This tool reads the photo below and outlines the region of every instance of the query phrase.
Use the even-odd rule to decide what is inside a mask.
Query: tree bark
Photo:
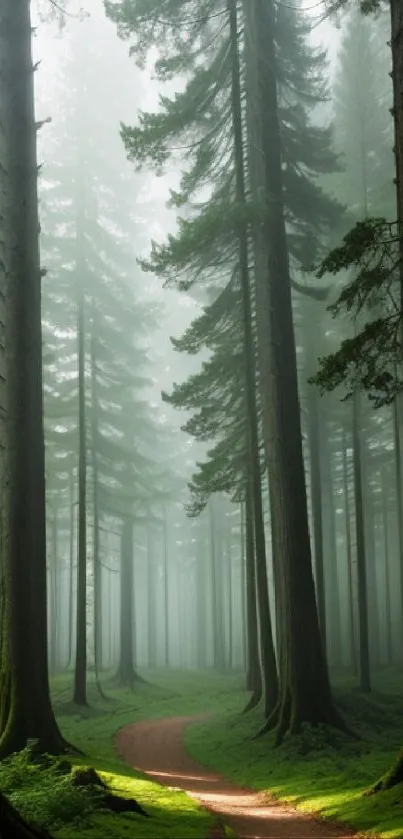
[[[85,331],[84,292],[80,286],[78,297],[78,321],[77,326],[78,348],[78,379],[79,401],[79,452],[78,475],[78,550],[77,573],[77,607],[76,630],[76,649],[73,702],[78,705],[87,706],[86,680],[87,664],[87,538],[86,530],[87,526],[86,506],[87,502],[87,450],[85,387]],[[83,278],[78,278],[78,282]]]
[[[246,706],[245,711],[249,710],[257,705],[261,700],[263,688],[259,654],[257,605],[256,572],[253,509],[250,487],[248,489],[245,504],[246,560],[246,610],[248,631],[247,636],[248,645],[247,650],[247,673],[246,686],[252,693],[250,700]]]
[[[318,395],[313,386],[309,386],[308,395],[308,433],[310,462],[311,496],[313,523],[313,530],[315,565],[315,573],[316,595],[319,622],[323,646],[325,653],[327,648],[325,590],[323,547],[323,520],[322,497],[321,442]]]
[[[255,247],[260,253],[256,263],[264,266],[264,272],[256,271],[256,295],[261,372],[264,438],[272,492],[276,550],[281,565],[285,637],[282,662],[280,702],[269,724],[278,721],[277,742],[281,741],[287,730],[294,733],[300,730],[302,723],[324,723],[345,727],[333,703],[319,625],[312,568],[302,444],[291,292],[283,203],[282,158],[277,101],[276,60],[274,42],[274,12],[271,0],[256,0],[252,3],[244,1],[247,83],[249,160],[255,197],[262,209],[261,225],[254,225]]]
[[[147,528],[147,599],[148,607],[147,611],[148,629],[148,667],[154,669],[157,665],[157,638],[156,634],[157,628],[156,599],[156,580],[155,567],[156,559],[154,551],[153,534],[152,535],[151,524]]]
[[[166,667],[169,667],[169,581],[168,577],[169,553],[169,543],[168,520],[166,504],[167,503],[163,502],[163,541],[164,563],[164,644],[164,662]]]
[[[209,504],[210,540],[212,583],[212,606],[213,628],[213,660],[215,669],[222,672],[225,672],[225,644],[223,615],[222,592],[222,571],[221,540],[220,525],[216,513],[214,500],[211,496]]]
[[[359,671],[360,687],[362,691],[367,693],[371,691],[370,657],[369,648],[367,580],[365,534],[363,500],[361,444],[359,425],[359,413],[360,409],[359,394],[356,390],[353,399],[353,426],[352,435],[354,478],[354,486],[356,521],[357,580],[358,584],[359,643]]]
[[[68,625],[68,651],[67,670],[71,666],[73,654],[73,634],[74,612],[74,543],[75,521],[74,486],[74,473],[72,469],[69,475],[69,564],[69,594]]]
[[[0,120],[1,124],[0,161],[1,262],[0,267],[0,420],[2,498],[1,547],[7,607],[3,621],[2,680],[4,689],[0,698],[2,727],[0,746],[0,758],[25,747],[28,739],[37,739],[39,746],[49,752],[60,752],[67,746],[58,729],[51,706],[48,676],[45,488],[42,370],[41,281],[38,239],[37,167],[30,9],[30,0],[4,0],[0,10]]]
[[[261,486],[261,469],[259,453],[258,416],[256,394],[256,350],[252,324],[252,311],[248,251],[248,228],[243,220],[238,229],[239,269],[241,285],[241,314],[243,325],[245,372],[245,412],[248,450],[247,459],[247,474],[251,484],[254,521],[256,574],[258,609],[258,620],[260,632],[260,648],[264,689],[264,708],[266,717],[270,716],[276,705],[278,697],[278,684],[269,599],[264,522]],[[236,0],[228,0],[232,70],[231,92],[236,184],[236,198],[240,209],[246,209],[246,196],[242,118],[237,10]]]
[[[198,669],[204,669],[207,664],[207,639],[206,635],[207,619],[206,603],[207,599],[206,574],[207,570],[206,565],[206,542],[204,526],[204,520],[199,520],[199,530],[196,545],[196,583],[197,587],[196,610],[196,624],[197,628],[196,641],[196,661]]]
[[[5,839],[52,839],[51,835],[43,828],[41,829],[33,825],[29,825],[20,815],[2,793],[0,793],[0,836]]]
[[[133,689],[135,683],[139,678],[134,666],[134,631],[133,608],[134,599],[133,580],[133,522],[129,517],[123,520],[121,540],[121,568],[120,573],[121,593],[120,616],[120,655],[117,673],[117,680],[122,685]]]
[[[386,628],[386,654],[387,664],[391,665],[393,658],[392,627],[391,592],[390,558],[389,535],[388,496],[389,482],[386,467],[381,471],[382,493],[382,524],[384,551],[385,577],[385,606]]]
[[[346,546],[347,568],[348,601],[349,607],[350,637],[351,663],[354,675],[358,673],[354,611],[353,584],[352,549],[351,528],[350,501],[347,448],[347,436],[345,430],[343,433],[343,486],[344,502],[345,524],[345,538]]]

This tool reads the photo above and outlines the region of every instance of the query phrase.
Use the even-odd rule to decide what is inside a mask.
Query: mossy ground
[[[217,715],[207,722],[199,723],[188,729],[185,738],[188,751],[204,765],[214,767],[236,783],[258,790],[265,790],[279,799],[291,803],[299,809],[354,826],[356,831],[386,839],[403,839],[403,784],[369,798],[363,795],[381,775],[390,768],[403,744],[403,676],[399,671],[383,671],[374,676],[374,693],[367,697],[354,689],[352,680],[340,678],[336,680],[335,695],[340,708],[352,727],[362,738],[356,742],[328,729],[304,730],[300,736],[288,739],[277,749],[273,748],[274,735],[269,734],[257,739],[252,739],[261,727],[262,719],[259,709],[243,716],[235,712]]]
[[[372,797],[363,797],[363,791],[390,767],[403,743],[403,676],[398,672],[386,671],[376,675],[374,694],[367,698],[354,690],[351,680],[338,678],[336,694],[340,707],[352,726],[361,736],[361,741],[352,741],[325,729],[308,730],[274,750],[271,734],[256,740],[252,739],[261,726],[262,718],[259,709],[245,716],[239,713],[246,701],[242,677],[160,671],[146,674],[150,684],[139,684],[134,692],[117,689],[103,676],[103,686],[109,700],[101,699],[91,681],[89,688],[90,707],[81,709],[71,703],[72,686],[71,675],[65,674],[52,680],[54,706],[63,734],[85,752],[85,759],[74,758],[73,763],[93,766],[114,792],[137,800],[152,818],[146,819],[134,813],[117,814],[100,810],[90,790],[77,788],[54,767],[42,770],[24,753],[0,765],[0,786],[27,819],[45,827],[58,839],[160,839],[206,839],[214,823],[213,818],[182,792],[162,787],[133,772],[118,759],[113,746],[113,736],[121,726],[146,718],[196,714],[211,710],[212,718],[188,729],[186,739],[188,750],[201,762],[218,770],[237,783],[269,792],[301,809],[352,824],[358,830],[387,839],[403,838],[403,785]]]
[[[65,737],[85,753],[85,758],[72,758],[73,765],[93,766],[114,793],[137,800],[149,815],[148,819],[133,813],[118,814],[100,809],[90,790],[74,788],[69,777],[61,776],[57,768],[43,770],[30,760],[29,752],[25,752],[0,765],[0,786],[26,820],[47,828],[57,839],[153,839],[206,839],[215,823],[214,818],[183,792],[162,787],[126,767],[116,754],[113,743],[114,733],[123,726],[142,719],[205,712],[234,711],[238,705],[243,681],[238,677],[225,678],[207,674],[160,672],[146,674],[149,684],[139,683],[134,692],[114,687],[105,674],[102,681],[107,700],[102,700],[89,676],[89,708],[79,708],[71,702],[72,690],[72,674],[64,674],[52,679],[53,702],[59,725]]]

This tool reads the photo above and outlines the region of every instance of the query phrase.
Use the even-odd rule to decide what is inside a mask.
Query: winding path
[[[115,740],[116,749],[128,765],[146,774],[162,785],[182,789],[233,828],[239,839],[359,839],[346,828],[308,816],[290,807],[267,798],[264,794],[241,788],[230,783],[222,776],[196,763],[186,752],[183,744],[184,732],[187,726],[204,718],[204,715],[195,717],[179,717],[149,720],[126,726],[118,731]],[[210,839],[219,838],[224,834],[220,830],[210,833]]]

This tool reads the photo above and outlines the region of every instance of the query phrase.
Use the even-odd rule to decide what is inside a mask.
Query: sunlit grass
[[[245,703],[242,677],[202,673],[163,671],[146,674],[149,684],[139,684],[134,692],[117,689],[104,673],[102,681],[108,700],[101,699],[92,680],[89,685],[89,708],[80,709],[72,704],[72,674],[64,674],[52,680],[53,700],[59,724],[65,736],[85,752],[86,758],[72,762],[93,766],[116,794],[137,800],[149,815],[149,820],[132,813],[118,815],[95,808],[86,791],[72,789],[53,775],[27,766],[23,756],[9,767],[0,764],[0,784],[26,817],[46,827],[58,839],[158,839],[207,839],[214,822],[213,817],[180,790],[162,787],[124,765],[116,754],[113,743],[114,735],[123,726],[139,720],[211,712],[211,718],[187,729],[186,744],[191,754],[202,763],[219,771],[239,785],[266,791],[302,810],[353,825],[357,831],[386,839],[403,837],[403,785],[373,797],[364,797],[363,792],[390,766],[403,742],[402,673],[390,670],[376,675],[373,695],[369,698],[358,694],[350,676],[339,674],[336,693],[342,710],[362,738],[358,743],[325,730],[308,731],[275,750],[271,735],[254,740],[253,735],[261,728],[262,718],[259,710],[245,716],[239,713]]]
[[[181,791],[160,786],[124,765],[115,752],[113,741],[115,733],[125,725],[144,719],[187,714],[196,714],[206,711],[216,712],[225,709],[232,712],[238,706],[242,681],[236,677],[228,679],[213,674],[159,671],[145,674],[149,684],[139,683],[134,692],[116,688],[105,675],[103,679],[103,688],[108,697],[108,701],[102,700],[93,683],[89,685],[90,708],[79,710],[71,702],[71,676],[65,674],[52,680],[52,691],[59,724],[65,737],[85,752],[85,764],[92,765],[115,793],[138,801],[151,818],[147,819],[133,814],[117,815],[106,812],[92,814],[88,824],[82,824],[76,835],[69,826],[59,827],[53,833],[61,839],[92,839],[138,837],[147,839],[206,839],[214,824],[214,818],[198,804]]]
[[[120,760],[114,749],[114,735],[123,726],[146,718],[198,713],[208,710],[215,712],[225,709],[233,711],[239,700],[240,679],[218,677],[214,674],[159,672],[146,674],[149,684],[139,683],[134,692],[116,688],[107,674],[103,675],[103,688],[108,698],[102,700],[90,676],[88,695],[89,707],[79,708],[72,703],[72,675],[66,673],[52,679],[52,696],[59,725],[65,737],[85,753],[85,758],[72,758],[73,765],[93,766],[115,794],[136,800],[149,815],[148,819],[134,813],[117,814],[97,808],[88,791],[75,788],[51,769],[44,770],[31,763],[27,753],[17,756],[8,764],[0,764],[0,786],[26,819],[46,828],[58,839],[152,839],[206,839],[216,820],[182,791],[166,788],[133,771]]]
[[[315,734],[307,730],[298,738],[288,740],[278,749],[273,748],[273,734],[254,740],[253,735],[261,728],[262,718],[258,710],[244,716],[234,713],[220,714],[209,720],[197,723],[186,731],[186,745],[191,755],[205,765],[214,768],[236,783],[257,790],[262,790],[302,810],[351,825],[358,831],[385,839],[403,839],[403,785],[371,797],[362,795],[390,766],[403,742],[403,706],[400,699],[403,682],[401,673],[386,671],[376,676],[373,697],[365,697],[354,691],[345,692],[347,678],[339,679],[336,694],[351,724],[362,738],[358,743],[320,728]],[[391,693],[386,696],[382,691],[386,689]]]

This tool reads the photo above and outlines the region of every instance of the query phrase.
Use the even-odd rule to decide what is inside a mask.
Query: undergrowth
[[[145,718],[190,714],[210,710],[214,713],[225,708],[231,711],[238,705],[242,681],[237,677],[224,678],[213,674],[177,673],[171,671],[147,674],[148,683],[138,683],[134,692],[119,688],[104,674],[102,685],[108,699],[101,699],[90,676],[88,690],[89,707],[79,708],[72,703],[72,674],[63,674],[52,679],[53,702],[59,725],[65,737],[84,752],[85,758],[71,758],[72,765],[93,767],[113,794],[136,800],[146,812],[149,818],[133,813],[115,813],[100,806],[99,798],[93,788],[75,788],[71,776],[60,773],[60,761],[49,760],[46,768],[34,763],[28,750],[0,764],[0,787],[26,820],[46,829],[57,839],[168,839],[206,839],[216,820],[182,791],[162,787],[126,766],[116,754],[113,738],[121,727]]]
[[[201,763],[214,768],[239,785],[261,790],[304,811],[353,826],[356,831],[386,839],[403,839],[403,785],[370,797],[363,795],[395,760],[403,742],[403,707],[401,702],[402,678],[400,673],[391,674],[386,672],[375,675],[375,692],[367,697],[348,685],[337,686],[334,690],[336,701],[349,725],[360,737],[356,740],[325,726],[314,728],[305,725],[298,736],[285,738],[282,746],[274,749],[274,733],[256,739],[252,739],[262,726],[262,716],[259,708],[245,716],[234,713],[216,715],[213,719],[196,724],[187,730],[185,739],[188,751]],[[391,680],[395,689],[393,694],[384,694],[381,688]]]
[[[146,675],[150,683],[137,685],[134,692],[119,689],[103,675],[103,686],[108,698],[101,699],[93,683],[89,683],[89,708],[78,709],[71,701],[71,674],[64,674],[52,680],[54,705],[61,730],[66,738],[84,751],[85,759],[71,759],[72,765],[93,767],[115,794],[138,801],[151,818],[146,819],[137,813],[116,813],[103,809],[94,790],[74,786],[71,773],[60,772],[60,761],[49,760],[47,766],[38,767],[27,750],[0,765],[0,787],[26,819],[46,828],[58,839],[207,839],[214,822],[214,818],[181,791],[162,787],[124,765],[115,752],[112,738],[122,726],[144,719],[211,712],[212,717],[189,728],[186,734],[187,749],[200,762],[219,771],[240,785],[262,790],[305,811],[353,825],[356,831],[388,839],[403,837],[403,785],[367,798],[362,794],[392,765],[403,742],[402,676],[400,672],[386,671],[374,676],[375,689],[370,696],[361,695],[350,680],[339,680],[334,695],[343,715],[361,739],[355,740],[323,726],[313,729],[306,725],[298,737],[286,738],[281,748],[273,748],[273,735],[252,739],[262,726],[261,710],[257,709],[246,715],[239,714],[246,700],[241,677],[162,671]]]

